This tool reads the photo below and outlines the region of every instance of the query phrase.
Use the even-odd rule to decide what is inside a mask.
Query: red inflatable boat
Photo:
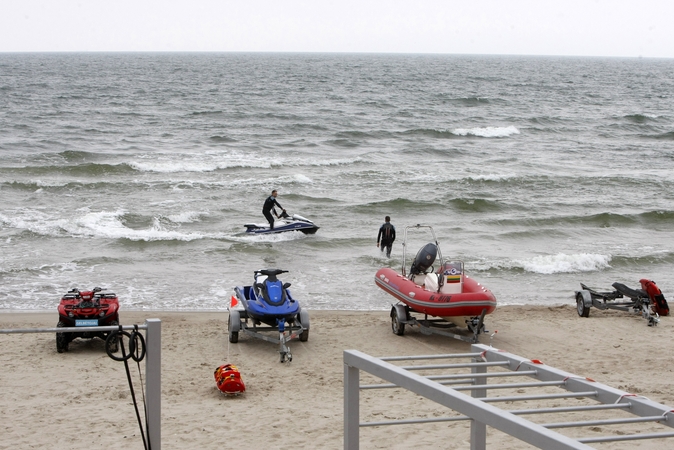
[[[403,265],[401,274],[390,268],[379,269],[374,277],[376,285],[402,303],[392,305],[391,316],[393,333],[403,336],[405,325],[418,326],[425,332],[432,332],[449,336],[470,342],[477,342],[477,336],[485,331],[483,322],[485,315],[492,313],[496,307],[496,299],[493,293],[475,280],[464,274],[463,261],[444,261],[433,229],[426,225],[417,225],[413,227],[406,227],[403,242]],[[409,228],[429,228],[434,238],[434,243],[429,243],[420,249],[415,258],[408,275],[406,271],[406,258],[407,234]],[[448,328],[465,325],[473,334],[472,338],[437,330],[433,328]],[[425,314],[423,319],[415,317],[414,313]],[[437,271],[432,265],[439,259]],[[428,316],[436,317],[429,320]]]
[[[462,268],[463,264],[459,262],[446,263],[435,273],[430,273],[416,279],[421,285],[389,268],[382,268],[376,273],[375,282],[382,289],[415,311],[433,316],[437,316],[458,324],[463,324],[466,317],[473,317],[481,315],[484,310],[486,315],[492,313],[496,307],[496,299],[491,291],[472,278],[464,275]],[[444,284],[438,289],[438,276],[445,277]]]

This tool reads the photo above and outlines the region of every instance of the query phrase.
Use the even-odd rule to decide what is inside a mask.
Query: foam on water
[[[302,184],[311,184],[315,182],[312,179],[304,174],[297,173],[286,177],[281,177],[277,180],[279,184],[295,183]]]
[[[520,134],[520,131],[515,126],[501,127],[495,127],[489,126],[489,127],[465,129],[466,128],[458,128],[453,130],[452,133],[458,136],[473,136],[490,138],[497,137],[495,138],[507,137],[513,135]]]
[[[126,226],[122,218],[127,212],[123,210],[111,211],[89,211],[86,207],[75,212],[66,218],[56,218],[43,211],[27,210],[20,211],[21,216],[8,217],[0,215],[0,221],[11,227],[30,231],[42,235],[56,237],[70,236],[84,238],[127,239],[138,241],[174,240],[188,241],[204,238],[208,235],[197,233],[183,233],[166,229],[158,217],[153,218],[151,227],[144,229],[133,229]],[[174,217],[177,222],[193,222],[203,213],[184,213]]]
[[[218,156],[208,155],[194,155],[190,153],[174,154],[156,156],[152,155],[145,156],[146,160],[138,160],[128,163],[131,167],[142,172],[174,173],[187,172],[210,172],[218,170],[237,168],[269,168],[273,166],[283,164],[280,160],[256,158],[244,155],[227,155],[223,154]]]
[[[311,166],[331,166],[350,165],[363,159],[356,157],[348,159],[342,158],[330,158],[324,159],[308,158],[298,155],[281,156],[275,153],[270,155],[251,152],[246,154],[235,150],[195,153],[194,151],[151,154],[140,155],[134,160],[127,163],[130,167],[141,172],[170,173],[195,172],[211,172],[221,170],[244,168],[270,169],[276,167]]]
[[[571,273],[600,271],[609,268],[612,257],[608,255],[583,253],[567,255],[568,254],[559,253],[554,255],[545,255],[537,256],[529,260],[523,260],[515,261],[515,263],[523,268],[527,271],[542,274]]]
[[[169,215],[167,217],[171,222],[178,223],[191,223],[200,221],[202,217],[208,215],[208,213],[200,211],[185,211],[177,214]]]

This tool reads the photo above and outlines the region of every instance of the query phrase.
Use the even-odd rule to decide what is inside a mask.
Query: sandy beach
[[[280,448],[343,449],[343,350],[354,349],[376,356],[460,353],[470,351],[469,343],[408,329],[403,337],[392,335],[388,312],[311,311],[311,328],[308,342],[292,341],[293,363],[279,364],[276,345],[243,335],[237,344],[229,344],[226,331],[227,312],[120,312],[123,324],[143,323],[146,318],[162,319],[162,449],[205,448]],[[142,448],[123,363],[114,361],[105,354],[102,341],[75,340],[67,353],[57,353],[53,334],[0,335],[0,352],[0,436],[0,449],[56,448],[61,449]],[[591,310],[590,318],[579,318],[573,305],[550,307],[500,307],[486,319],[490,335],[481,335],[481,342],[526,357],[671,406],[674,402],[672,363],[674,319],[664,316],[657,327],[648,327],[642,317],[624,312]],[[469,448],[468,422],[361,428],[360,435],[361,448]],[[400,390],[375,390],[361,395],[361,421],[448,416],[448,411],[423,398]],[[216,388],[212,374],[216,367],[228,361],[239,366],[248,391],[237,397],[223,396]],[[56,313],[0,313],[0,329],[54,327],[58,318]],[[674,439],[595,445],[607,449],[637,448],[642,449],[674,447]],[[518,440],[490,431],[488,448],[529,448]],[[135,364],[132,368],[137,397],[141,386]],[[639,425],[645,432],[652,425]]]

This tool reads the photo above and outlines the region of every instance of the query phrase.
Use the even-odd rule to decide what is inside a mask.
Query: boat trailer
[[[437,334],[470,343],[479,343],[479,334],[489,332],[485,329],[484,320],[486,313],[486,309],[482,310],[481,316],[474,317],[466,321],[467,330],[473,335],[466,335],[454,333],[447,331],[460,326],[443,318],[435,318],[429,319],[428,314],[419,313],[403,303],[393,304],[390,314],[392,331],[395,335],[403,336],[406,324],[412,327],[419,327],[419,331],[425,335]],[[412,314],[423,314],[425,318],[419,319]]]

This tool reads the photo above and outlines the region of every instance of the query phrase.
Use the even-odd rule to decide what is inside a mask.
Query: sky
[[[113,51],[170,52],[341,52],[544,55],[674,58],[674,0],[321,0],[0,0],[0,52],[109,52]]]

